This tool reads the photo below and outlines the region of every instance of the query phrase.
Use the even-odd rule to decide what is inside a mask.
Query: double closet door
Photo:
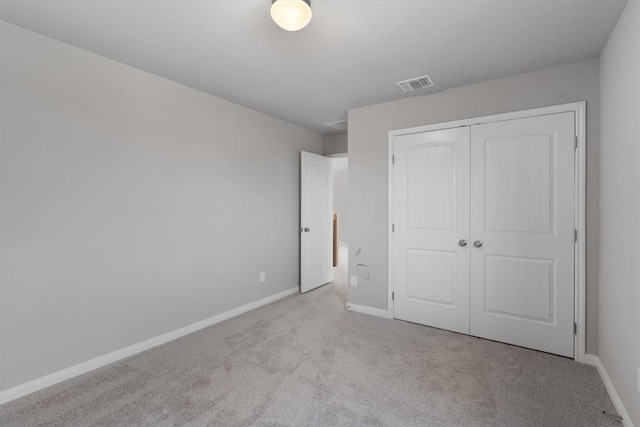
[[[394,138],[393,193],[393,263],[394,317],[400,319],[571,357],[574,353],[574,254],[575,236],[574,147],[575,135],[574,112],[569,112],[399,136]]]

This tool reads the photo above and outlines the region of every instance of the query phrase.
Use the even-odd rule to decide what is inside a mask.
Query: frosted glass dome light
[[[305,27],[310,21],[312,17],[312,11],[310,5],[310,0],[273,0],[270,12],[272,18],[275,23],[282,28],[288,31],[297,31]]]

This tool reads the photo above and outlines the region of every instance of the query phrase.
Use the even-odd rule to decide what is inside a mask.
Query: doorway
[[[345,154],[336,156],[331,158],[333,179],[333,211],[336,218],[336,224],[334,237],[335,241],[335,250],[334,257],[336,262],[334,268],[335,272],[334,281],[347,284],[348,260],[348,156]]]

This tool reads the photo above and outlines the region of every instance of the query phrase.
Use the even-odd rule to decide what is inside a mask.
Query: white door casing
[[[332,239],[333,235],[332,218],[332,179],[330,158],[306,152],[301,152],[301,187],[300,210],[300,268],[301,280],[300,291],[303,293],[316,288],[333,280],[332,252]]]
[[[469,334],[469,246],[466,242],[469,238],[469,127],[464,127],[402,136],[396,138],[394,146],[394,226],[393,241],[394,261],[393,265],[394,283],[394,317],[400,319]]]
[[[471,127],[471,242],[481,242],[481,248],[471,244],[471,307],[470,330],[473,335],[571,357],[574,353],[573,327],[574,319],[574,233],[575,226],[574,177],[574,112],[555,114],[479,125]]]

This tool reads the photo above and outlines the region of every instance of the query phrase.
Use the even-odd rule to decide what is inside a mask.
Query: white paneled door
[[[393,263],[394,317],[410,321],[571,357],[574,353],[574,247],[575,217],[574,162],[575,120],[573,112],[567,112],[394,137],[393,194]]]
[[[301,152],[301,190],[300,213],[301,217],[300,228],[300,250],[301,292],[312,290],[333,280],[332,247],[333,230],[332,225],[332,179],[330,158],[306,152]]]
[[[469,127],[399,136],[395,139],[394,154],[394,317],[400,319],[469,334],[469,247],[467,243],[469,229]]]
[[[471,201],[471,334],[477,336],[573,357],[575,208],[574,191],[574,112],[563,113],[473,126],[471,130]]]

